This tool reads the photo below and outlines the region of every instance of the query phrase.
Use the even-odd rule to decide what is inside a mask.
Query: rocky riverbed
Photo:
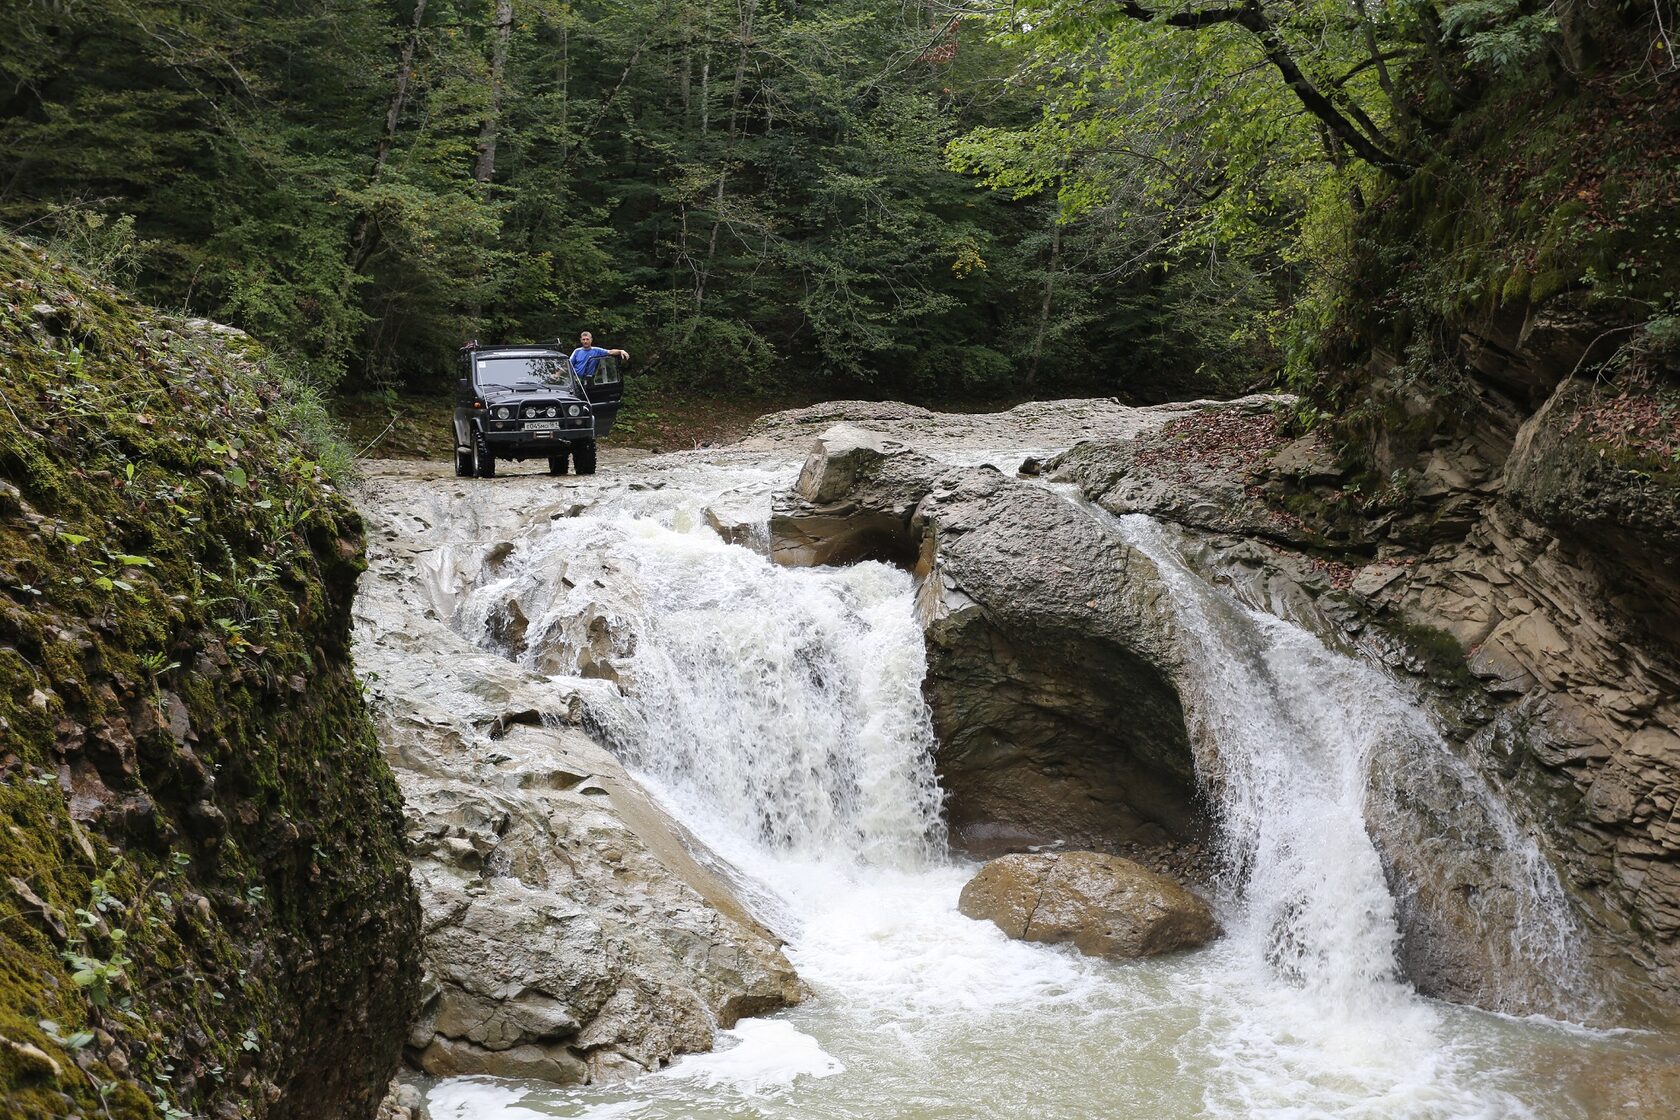
[[[566,1083],[610,1080],[659,1068],[678,1054],[710,1049],[715,1028],[798,1001],[802,990],[776,939],[745,910],[726,877],[704,863],[705,853],[581,727],[583,677],[570,690],[469,641],[450,625],[458,599],[529,530],[567,507],[540,500],[526,480],[509,480],[495,489],[464,481],[439,482],[425,463],[373,471],[362,503],[372,522],[369,563],[357,601],[356,659],[376,714],[379,733],[407,804],[411,851],[422,902],[426,968],[424,1012],[409,1034],[409,1059],[429,1075],[489,1074]]]
[[[975,1015],[910,1016],[952,1042],[951,1069],[962,1069],[996,1014],[1042,1016],[1061,1004],[1038,983],[1071,984],[1105,1017],[1126,1003],[1099,962],[1070,979],[1047,948],[1001,949],[955,913],[965,854],[1088,848],[1129,857],[1201,889],[1231,936],[1147,975],[1231,989],[1199,1009],[1215,1099],[1245,1100],[1261,1071],[1218,1051],[1225,1031],[1286,1029],[1243,1001],[1293,974],[1306,1020],[1373,1014],[1421,1024],[1411,984],[1454,1000],[1617,1022],[1626,1008],[1663,1003],[1665,942],[1604,919],[1602,882],[1569,870],[1602,856],[1560,847],[1546,807],[1460,715],[1497,690],[1471,677],[1437,688],[1439,645],[1352,595],[1404,557],[1354,565],[1318,525],[1262,492],[1327,486],[1336,475],[1322,448],[1275,437],[1277,401],[1130,409],[1110,401],[1054,402],[976,418],[846,401],[766,418],[736,447],[656,457],[609,456],[591,480],[519,473],[487,483],[448,478],[433,464],[376,464],[362,499],[374,538],[358,611],[358,654],[405,797],[427,923],[428,1010],[410,1035],[409,1059],[434,1076],[479,1073],[590,1085],[561,1109],[668,1099],[705,1111],[686,1087],[705,1068],[720,1109],[760,1046],[807,1056],[773,1092],[839,1116],[870,1095],[854,1066],[891,1070],[894,1061],[836,1035],[858,1013],[892,1023],[931,998],[931,945],[960,927],[966,948],[1021,983],[988,996],[951,981]],[[1661,1076],[1645,1057],[1595,1054],[1596,1041],[1572,1053],[1616,1082],[1552,1070],[1550,1116],[1603,1115],[1598,1094],[1650,1103]],[[1484,1054],[1474,1019],[1431,1012],[1416,1045],[1474,1069],[1491,1060],[1519,1070],[1551,1044],[1508,1038]],[[1527,1099],[1521,1078],[1502,1089],[1436,1082],[1394,1115],[1443,1116],[1428,1100]],[[1384,1083],[1384,1064],[1340,1070],[1308,1039],[1299,1075]],[[447,1116],[501,1115],[459,1081],[443,1081]],[[768,1033],[735,1020],[815,995]],[[829,1108],[795,1088],[807,1079],[849,1086]],[[862,992],[869,943],[892,984]],[[1098,1048],[1130,1044],[1076,1018]],[[721,1066],[679,1057],[722,1043]],[[1336,827],[1371,854],[1349,863]],[[1066,1031],[1053,1014],[1024,1031]]]

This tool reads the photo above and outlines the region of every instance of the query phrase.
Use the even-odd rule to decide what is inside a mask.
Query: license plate
[[[544,421],[527,421],[524,425],[524,430],[529,431],[550,431],[560,429],[560,422],[556,420],[546,420]]]

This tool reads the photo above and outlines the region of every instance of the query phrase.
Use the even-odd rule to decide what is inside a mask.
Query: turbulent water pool
[[[1007,939],[994,926],[960,916],[956,897],[975,866],[945,855],[929,722],[919,688],[926,664],[908,574],[881,564],[790,571],[718,536],[702,516],[708,504],[768,511],[768,492],[792,479],[789,463],[739,462],[668,471],[653,484],[593,483],[594,506],[534,530],[495,579],[463,600],[456,623],[491,645],[496,605],[517,599],[534,638],[527,659],[579,639],[568,630],[589,603],[635,633],[634,652],[621,663],[629,703],[593,714],[604,738],[678,817],[751,882],[761,918],[779,933],[812,996],[799,1007],[719,1033],[717,1049],[620,1085],[571,1089],[469,1077],[428,1086],[435,1120],[550,1117],[721,1118],[1197,1117],[1592,1118],[1611,1111],[1621,1070],[1639,1068],[1663,1043],[1650,1033],[1571,1025],[1568,1009],[1590,1004],[1561,892],[1518,829],[1502,821],[1506,859],[1527,900],[1520,928],[1503,933],[1556,993],[1560,1018],[1515,1018],[1422,999],[1397,977],[1395,907],[1363,825],[1367,768],[1387,750],[1434,749],[1394,685],[1286,623],[1249,611],[1175,562],[1169,541],[1146,522],[1111,526],[1159,560],[1180,625],[1194,637],[1204,669],[1187,703],[1203,734],[1218,741],[1228,852],[1241,868],[1216,899],[1226,936],[1201,952],[1119,964]],[[622,578],[610,588],[565,585],[552,574],[581,552],[608,559]]]

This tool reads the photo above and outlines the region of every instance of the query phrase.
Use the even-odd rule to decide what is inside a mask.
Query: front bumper
[[[511,457],[522,455],[537,456],[553,454],[573,443],[596,440],[595,427],[592,416],[574,419],[568,418],[549,422],[558,425],[552,428],[531,428],[528,421],[488,421],[482,429],[488,448],[498,456]]]

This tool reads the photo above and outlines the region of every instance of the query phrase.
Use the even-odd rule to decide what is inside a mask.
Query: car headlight
[[[537,410],[531,406],[524,409],[524,416],[528,418],[533,417],[537,415]]]
[[[511,410],[506,407],[498,407],[495,411],[496,418],[505,420],[509,418],[511,414]]]
[[[568,407],[568,415],[576,417],[581,414],[582,408],[578,405],[574,404]]]
[[[546,411],[546,415],[551,418],[557,416],[557,410],[554,406],[550,406]]]

